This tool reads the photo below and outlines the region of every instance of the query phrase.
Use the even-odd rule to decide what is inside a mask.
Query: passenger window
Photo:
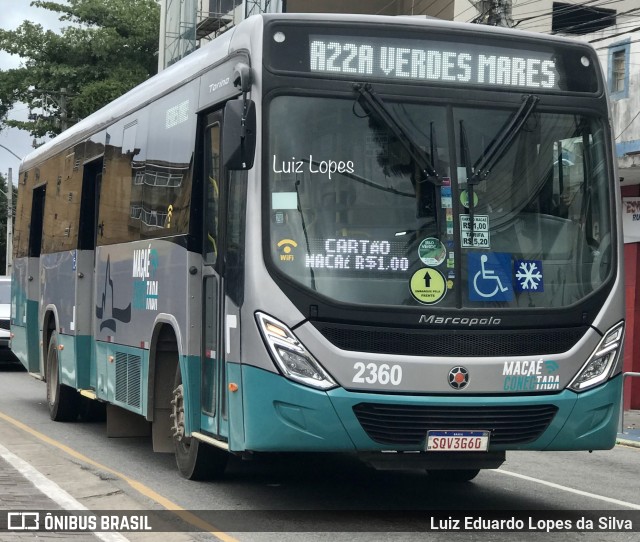
[[[42,252],[47,253],[53,253],[65,250],[71,250],[77,247],[82,181],[82,172],[72,168],[66,172],[65,163],[67,159],[67,152],[62,152],[46,160],[41,166],[41,179],[47,182],[47,195],[44,212],[44,220],[42,234]],[[80,155],[82,146],[79,146],[78,150]]]
[[[147,156],[144,165],[144,174],[140,170],[136,179],[136,187],[141,191],[139,215],[140,230],[142,238],[159,237],[188,233],[191,197],[191,191],[196,128],[197,83],[192,83],[154,103],[150,107]]]
[[[138,222],[131,218],[131,210],[135,203],[135,195],[132,189],[132,176],[135,170],[134,164],[139,150],[139,142],[135,139],[140,133],[140,119],[130,117],[112,126],[107,130],[105,154],[105,171],[101,185],[97,238],[97,245],[105,245],[138,240],[140,238]]]

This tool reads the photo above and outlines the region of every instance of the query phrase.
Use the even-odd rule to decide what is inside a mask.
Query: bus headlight
[[[621,352],[623,343],[624,331],[624,322],[621,322],[610,329],[600,342],[598,346],[590,357],[569,385],[569,388],[579,392],[589,389],[607,380]]]
[[[257,311],[256,316],[259,328],[272,357],[283,374],[288,378],[299,383],[322,390],[326,390],[336,387],[336,383],[286,325],[263,313]]]

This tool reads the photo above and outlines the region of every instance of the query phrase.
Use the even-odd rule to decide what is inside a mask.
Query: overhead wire
[[[521,22],[527,23],[535,19],[547,17],[563,13],[566,15],[574,11],[580,11],[586,6],[594,8],[619,3],[626,0],[587,0],[579,3],[567,5],[558,9],[544,12],[544,10],[532,11],[527,13],[532,13],[543,12],[538,15],[534,15],[526,18],[517,20],[514,26],[518,26]],[[634,8],[625,12],[613,14],[599,19],[600,21],[619,16],[630,17],[640,17],[640,14],[629,15],[640,10],[640,8]],[[426,15],[428,11],[439,0],[433,0],[414,15]],[[433,16],[436,17],[453,4],[456,0],[450,0]],[[377,15],[392,5],[398,2],[398,0],[392,0],[376,12]],[[562,29],[566,30],[577,29],[592,22],[584,22]],[[474,8],[478,8],[479,1],[456,15],[459,17],[468,11]],[[603,38],[599,38],[590,41],[590,43],[614,37],[628,33],[629,32],[624,32]],[[528,1],[517,5],[521,6],[533,4],[541,2],[543,0],[526,0]],[[487,13],[487,10],[483,13],[479,13],[467,22],[479,19]],[[536,23],[531,24],[527,24],[520,27],[522,30],[536,25]],[[622,29],[625,24],[633,25],[633,22],[626,22],[616,26]],[[639,29],[633,27],[629,33]]]
[[[516,26],[523,30],[529,30],[541,26],[545,26],[549,24],[542,21],[548,17],[554,18],[554,16],[563,15],[565,23],[571,22],[572,17],[572,13],[575,13],[575,19],[576,23],[584,22],[580,15],[582,8],[573,6],[561,10],[557,10],[538,16],[526,17],[517,21]],[[603,13],[599,20],[606,18],[611,18],[620,15],[619,13],[615,12],[609,15]],[[596,8],[600,7],[606,4],[597,4],[599,5],[589,7]],[[594,18],[591,22],[594,22],[598,19]]]
[[[564,0],[564,2],[559,2],[565,4],[565,6],[556,10],[542,9],[524,12],[518,15],[530,15],[533,17],[542,17],[551,16],[559,11],[579,9],[585,6],[594,7],[600,7],[627,1],[625,0],[589,0],[577,2],[569,5],[568,0]],[[527,4],[521,4],[520,5],[516,5],[513,7],[519,7]],[[535,0],[538,1],[542,0]]]
[[[590,25],[595,23],[599,23],[613,18],[634,12],[639,12],[640,8],[634,8],[623,13],[615,14],[611,15],[600,18],[595,21],[589,21],[578,24],[572,26],[566,27],[559,31],[552,31],[552,34],[555,34],[557,32],[565,32],[569,30],[572,30]]]
[[[385,10],[393,4],[397,2],[399,0],[391,0],[390,2],[378,10],[375,14],[376,15],[380,14],[381,12]]]
[[[619,2],[624,0],[588,0],[585,2],[581,2],[577,4],[571,4],[564,7],[543,12],[537,15],[533,15],[526,17],[517,20],[516,26],[523,28],[530,28],[538,23],[538,21],[532,24],[530,21],[543,18],[557,16],[561,14],[565,16],[573,12],[577,13],[583,11],[587,5],[586,9],[593,8],[597,8]],[[521,27],[519,23],[525,23]],[[532,14],[536,12],[528,12]]]
[[[616,136],[614,140],[616,140],[631,126],[638,116],[640,116],[640,112],[639,110],[636,114],[622,131]]]

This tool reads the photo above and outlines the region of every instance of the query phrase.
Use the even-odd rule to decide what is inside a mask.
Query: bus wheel
[[[213,447],[194,438],[185,436],[184,407],[184,389],[182,384],[180,367],[178,366],[175,374],[173,397],[171,403],[171,416],[174,447],[177,465],[181,475],[190,480],[208,480],[218,478],[224,473],[228,459],[228,452]]]
[[[56,421],[75,421],[78,415],[79,395],[76,390],[61,384],[60,379],[57,336],[55,330],[51,336],[48,349],[46,370],[47,378],[46,384],[47,400],[51,420]]]
[[[480,470],[481,469],[457,469],[429,470],[428,468],[427,472],[430,479],[439,482],[446,482],[461,483],[470,481],[476,477]]]

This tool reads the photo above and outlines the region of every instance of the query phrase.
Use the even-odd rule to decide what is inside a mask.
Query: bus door
[[[44,366],[40,364],[41,360],[39,344],[40,340],[39,325],[40,319],[39,315],[40,311],[41,286],[40,281],[40,262],[44,217],[46,190],[46,183],[34,188],[32,194],[32,202],[29,235],[27,273],[27,284],[26,288],[27,294],[26,320],[27,338],[27,368],[29,372],[45,374]]]
[[[74,269],[76,277],[76,285],[74,309],[75,332],[77,339],[87,344],[77,344],[78,352],[84,352],[84,355],[78,356],[77,373],[77,388],[89,388],[96,389],[97,377],[91,370],[95,366],[91,358],[93,351],[89,342],[93,332],[93,320],[95,316],[94,304],[89,301],[93,299],[94,285],[95,253],[97,240],[99,197],[103,171],[103,157],[101,156],[84,163],[83,172],[77,254]]]
[[[202,155],[204,160],[203,175],[203,245],[202,249],[203,263],[203,312],[201,366],[201,427],[203,431],[221,440],[226,440],[228,436],[228,422],[226,406],[226,381],[225,350],[223,338],[224,302],[224,286],[221,268],[224,259],[221,252],[224,246],[223,236],[224,232],[223,216],[225,192],[221,162],[221,135],[222,111],[216,111],[205,116],[203,141],[204,147]]]

